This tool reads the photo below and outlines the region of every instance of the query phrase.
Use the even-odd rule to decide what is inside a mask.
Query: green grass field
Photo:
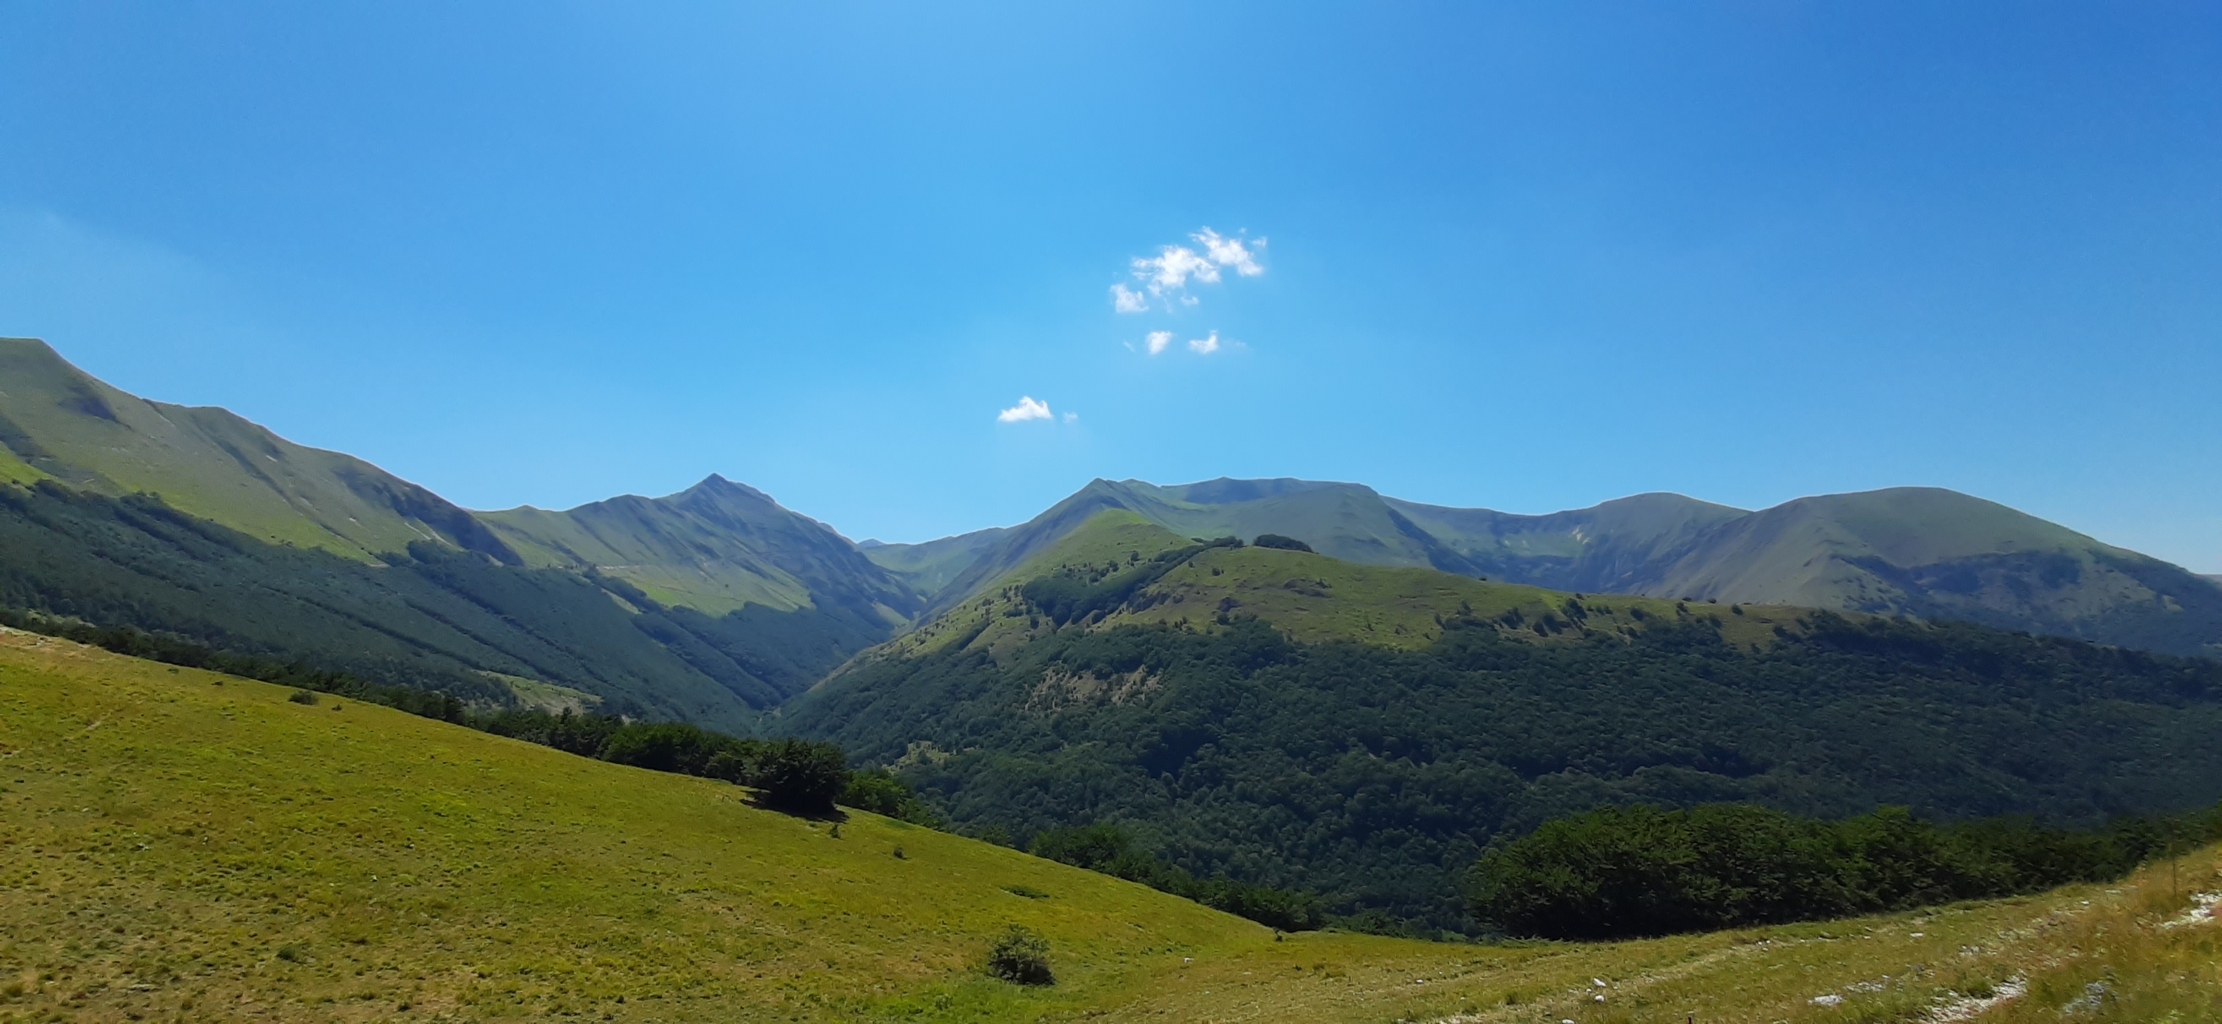
[[[277,687],[123,658],[60,640],[0,633],[0,1021],[61,1020],[875,1020],[1436,1021],[1910,1021],[1977,996],[2019,993],[1980,1020],[2052,1020],[2093,981],[2108,986],[2084,1020],[2222,1020],[2216,922],[2194,911],[2193,893],[2222,888],[2215,850],[2204,850],[2121,883],[1906,915],[1606,945],[1461,945],[1328,933],[1287,936],[1143,888],[976,842],[857,813],[839,828],[758,810],[733,786],[605,764],[353,702],[294,703]],[[1059,984],[1028,990],[987,978],[980,968],[992,937],[1013,922],[1047,935]]]

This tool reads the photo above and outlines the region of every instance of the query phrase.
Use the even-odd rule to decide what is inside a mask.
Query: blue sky
[[[1964,489],[2211,573],[2222,566],[2222,8],[2211,4],[1177,5],[100,4],[12,2],[0,19],[0,334],[42,336],[91,373],[157,400],[227,406],[298,441],[357,453],[471,507],[566,506],[622,492],[665,494],[716,470],[856,536],[912,540],[1022,520],[1096,476],[1178,482],[1224,475],[1352,479],[1409,499],[1537,513],[1657,489],[1753,508],[1810,493],[1921,483]],[[1132,289],[1144,311],[1119,313],[1113,286]],[[1026,398],[1050,414],[1002,422]]]

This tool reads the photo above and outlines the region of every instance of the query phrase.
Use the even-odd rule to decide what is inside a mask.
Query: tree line
[[[1491,847],[1476,863],[1467,882],[1470,906],[1477,919],[1506,934],[1568,940],[1613,939],[1843,917],[2039,891],[2067,883],[2115,880],[2157,855],[2222,838],[2222,806],[2198,813],[2128,818],[2094,829],[2049,828],[2028,817],[1998,817],[1948,824],[1920,820],[1901,807],[1830,822],[1751,805],[1706,805],[1673,811],[1638,805],[1601,809],[1550,822],[1523,837]]]

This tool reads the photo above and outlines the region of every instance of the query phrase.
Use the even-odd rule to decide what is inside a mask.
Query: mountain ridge
[[[520,560],[474,516],[438,495],[353,456],[297,444],[225,409],[152,402],[111,387],[67,362],[47,344],[36,339],[0,338],[0,446],[9,456],[0,474],[22,484],[45,478],[113,497],[138,492],[158,493],[171,506],[272,542],[322,548],[364,562],[422,540],[433,540],[515,565]]]
[[[977,560],[954,574],[923,606],[924,619],[958,605],[1104,508],[1120,508],[1182,536],[1283,534],[1303,541],[1321,553],[1369,565],[1413,566],[1558,590],[1785,605],[1968,621],[2178,654],[2222,656],[2222,590],[2214,580],[1980,498],[1932,486],[1802,497],[1753,512],[1661,491],[1538,516],[1434,506],[1384,496],[1364,485],[1290,479],[1219,479],[1184,485],[1096,479],[1045,512],[978,545]]]
[[[1028,521],[914,544],[854,544],[829,525],[786,509],[764,492],[713,473],[689,489],[659,498],[623,495],[565,510],[519,508],[474,513],[355,457],[298,445],[227,411],[145,401],[96,380],[35,339],[0,339],[0,479],[24,486],[44,480],[113,497],[148,491],[183,512],[271,543],[321,548],[367,564],[427,542],[517,568],[556,569],[624,582],[663,604],[709,615],[823,613],[848,643],[871,644],[958,606],[1105,509],[1123,509],[1183,537],[1290,535],[1326,555],[1368,565],[1414,567],[1563,591],[1781,604],[1976,622],[2172,653],[2222,656],[2222,583],[1985,500],[1936,487],[1807,496],[1754,512],[1660,491],[1537,516],[1445,507],[1389,497],[1364,484],[1291,478],[1215,479],[1172,485],[1097,478]]]

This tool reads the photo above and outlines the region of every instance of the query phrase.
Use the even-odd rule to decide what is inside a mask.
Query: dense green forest
[[[1708,805],[1671,812],[1640,806],[1602,809],[1548,823],[1530,835],[1492,846],[1476,864],[1468,885],[1475,917],[1508,934],[1563,939],[1611,939],[1841,917],[2037,891],[2072,882],[2118,879],[2152,856],[2185,850],[2222,837],[2222,806],[2194,814],[2119,820],[2093,830],[2046,828],[2031,818],[1992,818],[1942,825],[1917,819],[1899,807],[1847,819],[1817,820],[1750,805]]]
[[[841,658],[885,636],[885,624],[808,609],[778,613],[754,605],[718,618],[658,604],[625,582],[564,571],[521,569],[472,553],[421,541],[373,566],[316,550],[273,545],[176,511],[151,496],[103,497],[43,482],[30,487],[0,486],[0,607],[168,634],[232,653],[300,662],[318,669],[475,698],[501,695],[488,672],[554,683],[600,697],[605,712],[746,729],[760,710],[807,686]]]
[[[787,705],[783,728],[838,743],[863,762],[893,766],[962,828],[999,828],[1022,840],[1053,828],[1103,821],[1131,829],[1140,847],[1192,875],[1323,895],[1332,911],[1444,929],[1470,929],[1458,879],[1493,839],[1600,806],[1746,802],[1836,819],[1898,804],[1935,820],[2029,813],[2066,825],[2206,803],[2222,792],[2222,665],[1967,626],[1814,615],[1765,644],[1729,643],[1713,619],[1651,620],[1636,632],[1532,644],[1502,635],[1493,622],[1453,618],[1432,647],[1406,652],[1353,643],[1294,644],[1265,624],[1237,617],[1224,627],[1068,627],[999,654],[957,643],[934,653],[868,659]],[[1066,616],[1093,594],[1042,593]]]

